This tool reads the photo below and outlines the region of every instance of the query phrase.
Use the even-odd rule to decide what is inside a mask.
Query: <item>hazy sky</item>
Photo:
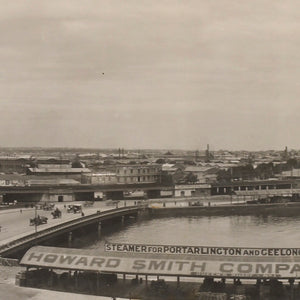
[[[249,1],[223,0],[148,1],[144,0],[69,0],[13,0],[0,0],[0,112],[0,146],[30,146],[156,148],[205,149],[207,142],[215,149],[283,149],[286,144],[290,148],[300,148],[300,1],[253,0]]]

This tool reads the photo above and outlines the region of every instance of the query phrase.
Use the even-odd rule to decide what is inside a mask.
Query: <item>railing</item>
[[[83,224],[96,219],[111,216],[116,215],[123,212],[127,212],[139,210],[143,207],[139,206],[139,207],[135,206],[131,206],[124,208],[124,207],[98,213],[82,217],[78,219],[68,221],[40,231],[39,232],[30,234],[3,245],[0,246],[0,254],[18,246],[29,242],[45,236],[49,235],[54,232],[57,232],[68,229],[76,225]]]

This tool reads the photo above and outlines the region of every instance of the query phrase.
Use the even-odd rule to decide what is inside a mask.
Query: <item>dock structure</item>
[[[131,286],[140,284],[144,282],[148,291],[157,293],[161,296],[166,296],[170,292],[165,279],[172,277],[172,281],[176,286],[177,292],[189,280],[198,283],[198,294],[203,296],[207,293],[217,292],[216,297],[224,296],[224,298],[208,298],[212,299],[227,299],[228,285],[234,286],[234,292],[243,293],[246,298],[247,291],[243,283],[251,281],[252,287],[251,291],[262,294],[266,292],[266,287],[271,287],[270,292],[282,293],[282,299],[298,299],[296,283],[300,278],[300,248],[239,248],[165,245],[149,245],[107,244],[104,251],[92,249],[77,249],[37,246],[30,248],[23,257],[19,263],[27,269],[22,276],[23,280],[20,285],[35,287],[36,284],[40,286],[46,285],[52,289],[58,287],[63,279],[66,289],[71,287],[73,292],[85,288],[85,293],[100,295],[105,291],[107,285],[112,287],[121,281],[125,285],[126,279],[131,278]],[[283,288],[283,284],[289,288]]]

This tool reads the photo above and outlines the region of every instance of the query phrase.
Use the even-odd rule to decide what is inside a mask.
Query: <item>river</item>
[[[175,245],[215,246],[226,247],[265,247],[270,248],[274,247],[299,248],[299,240],[300,216],[283,217],[269,215],[269,216],[250,215],[246,216],[233,215],[229,216],[195,216],[175,217],[157,218],[149,217],[136,221],[132,221],[124,226],[118,225],[106,230],[100,240],[96,240],[90,236],[80,240],[80,243],[76,245],[84,248],[96,249],[103,250],[105,241],[113,243],[152,244]]]

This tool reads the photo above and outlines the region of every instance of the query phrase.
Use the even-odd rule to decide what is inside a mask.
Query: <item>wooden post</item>
[[[101,233],[102,225],[100,220],[98,223],[97,231],[98,233],[98,238],[100,238],[101,237]]]
[[[295,279],[291,278],[290,280],[289,278],[290,290],[290,299],[293,300],[294,300],[294,283]]]
[[[99,291],[99,272],[95,273],[97,274],[96,277],[97,275],[96,281],[96,285],[97,295]]]
[[[72,232],[70,231],[68,235],[68,247],[71,247],[72,245]]]
[[[78,272],[77,269],[74,273],[75,285],[75,290],[79,289],[78,288]]]
[[[48,282],[48,286],[53,287],[53,269],[50,269],[51,274],[50,272],[50,277]]]

